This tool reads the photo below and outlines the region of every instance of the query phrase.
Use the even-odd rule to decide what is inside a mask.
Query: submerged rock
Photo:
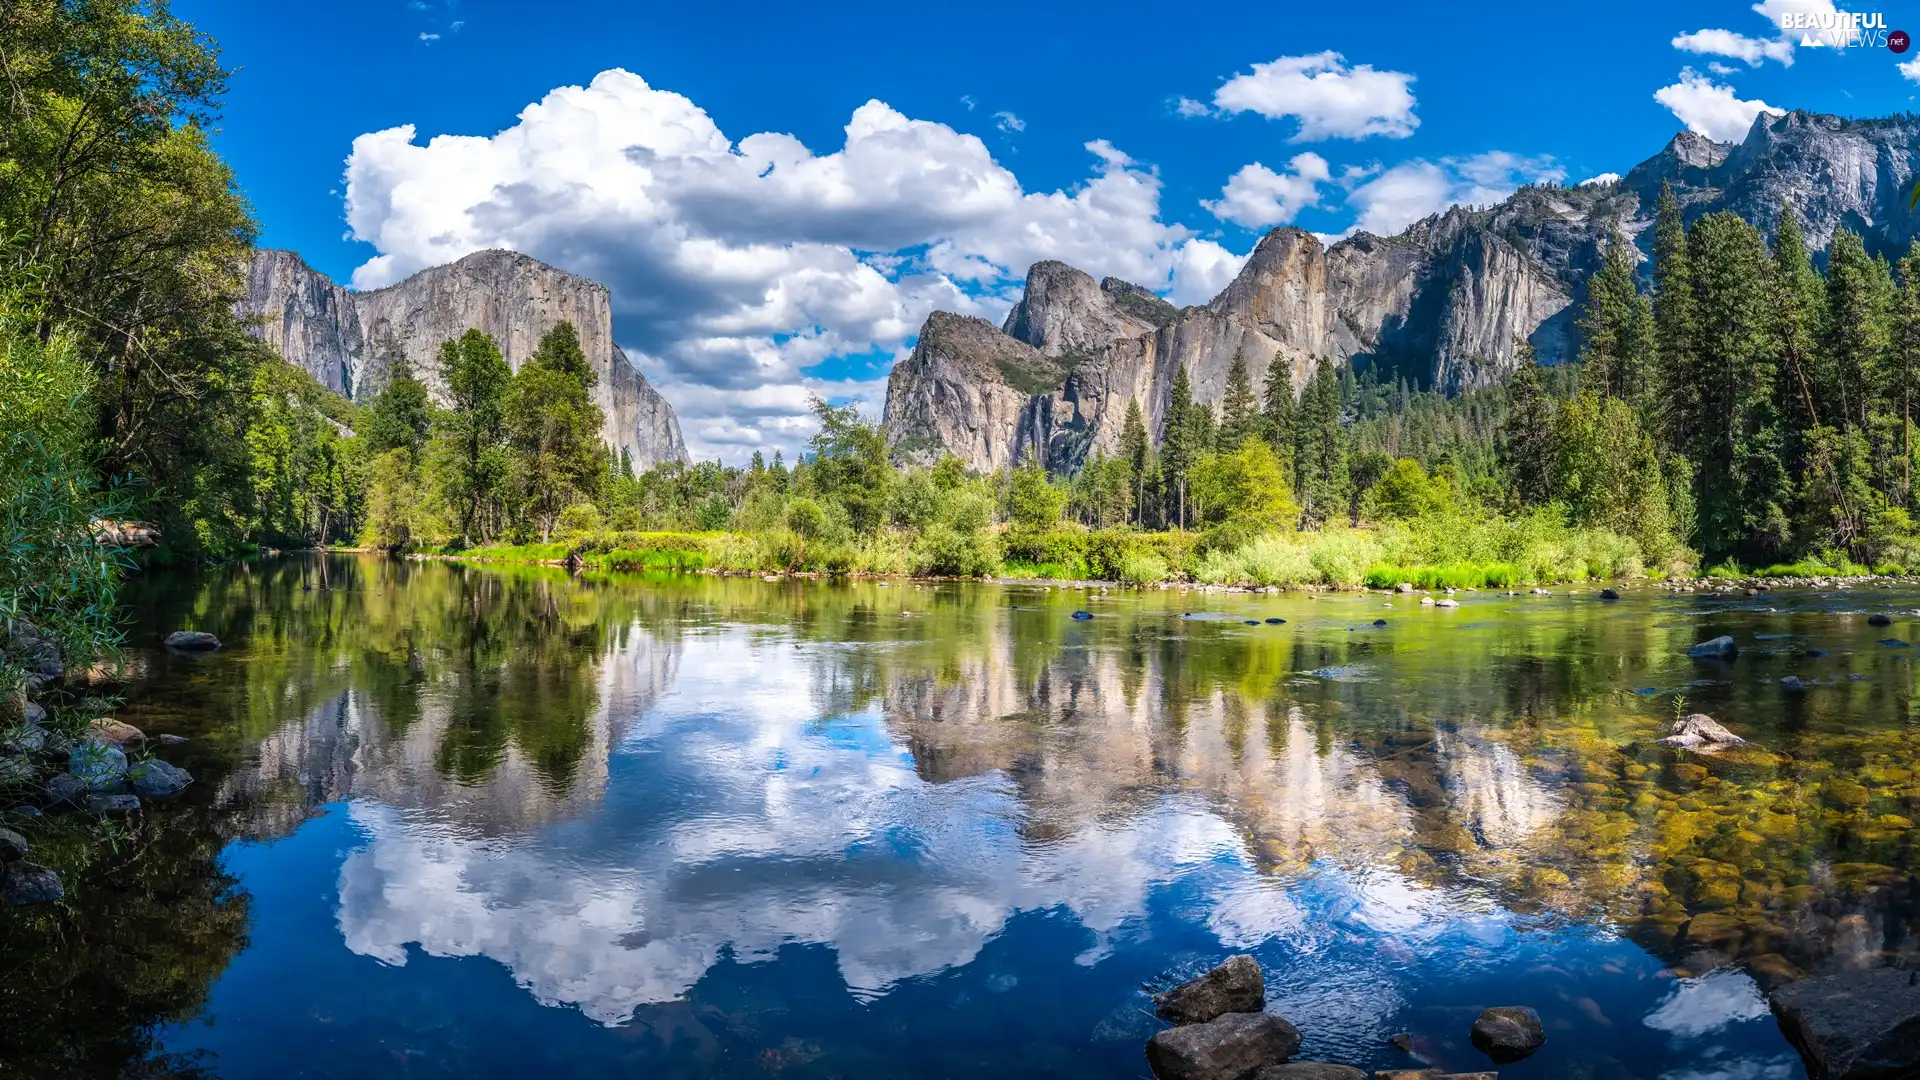
[[[87,801],[86,808],[89,812],[98,814],[131,812],[139,810],[141,805],[138,797],[131,794],[103,794],[91,796]]]
[[[1090,612],[1083,610],[1077,610],[1072,613],[1071,618],[1077,621],[1091,620],[1094,616]]]
[[[157,741],[163,745],[176,745],[190,741],[185,737],[174,734],[163,733],[157,737]]]
[[[1673,747],[1709,752],[1713,749],[1740,745],[1746,743],[1744,739],[1730,731],[1713,718],[1705,714],[1696,713],[1674,723],[1668,736],[1659,741]]]
[[[1263,975],[1256,961],[1248,955],[1237,955],[1199,977],[1154,996],[1155,1014],[1176,1024],[1204,1023],[1229,1013],[1256,1013],[1263,1009],[1265,1000]]]
[[[1895,648],[1905,648],[1910,647],[1910,643],[1902,639],[1896,638],[1886,638],[1878,640],[1877,644],[1888,647]]]
[[[186,651],[206,651],[221,648],[221,642],[215,635],[201,631],[180,630],[169,634],[164,640],[164,644],[169,648]]]
[[[1804,689],[1804,682],[1797,676],[1789,675],[1779,679],[1779,684],[1784,690],[1793,691],[1798,691]]]
[[[1498,1063],[1504,1064],[1519,1060],[1531,1054],[1546,1042],[1543,1026],[1536,1011],[1528,1007],[1495,1007],[1483,1011],[1472,1028],[1471,1037],[1473,1045]]]
[[[23,906],[54,901],[64,897],[64,890],[58,874],[49,868],[26,862],[18,862],[8,866],[0,876],[0,895],[8,906]]]
[[[1409,1033],[1400,1033],[1388,1038],[1389,1045],[1404,1053],[1411,1053],[1413,1049],[1413,1036]]]
[[[1869,626],[1880,627],[1891,626],[1892,620],[1888,615],[1881,613],[1874,613],[1868,617],[1867,621]]]
[[[1281,625],[1286,623],[1287,619],[1276,617],[1270,617],[1264,620],[1268,625]]]
[[[1782,1030],[1804,1057],[1812,1080],[1879,1080],[1920,1074],[1920,973],[1884,968],[1786,983],[1772,993],[1771,1006]]]
[[[1368,1080],[1368,1072],[1348,1066],[1314,1062],[1297,1062],[1264,1067],[1249,1074],[1247,1080]]]
[[[1372,625],[1377,628],[1385,627],[1388,625],[1388,621],[1383,618],[1375,620]]]
[[[1211,1021],[1171,1028],[1154,1034],[1146,1049],[1147,1060],[1155,1076],[1163,1080],[1235,1080],[1262,1066],[1284,1064],[1298,1050],[1301,1038],[1297,1029],[1278,1015],[1259,1013],[1229,1013]]]
[[[1729,659],[1737,655],[1738,649],[1732,637],[1723,635],[1705,642],[1698,643],[1687,650],[1687,655],[1696,658],[1708,658]]]
[[[157,759],[149,759],[132,765],[128,771],[128,779],[133,790],[137,795],[149,798],[169,796],[184,790],[193,780],[185,769]]]
[[[1612,601],[1619,600],[1620,596],[1619,592],[1610,587],[1601,589],[1598,595],[1599,599],[1606,601]]]
[[[1457,1073],[1442,1073],[1436,1069],[1382,1070],[1374,1073],[1374,1080],[1498,1080],[1498,1074],[1493,1072]]]

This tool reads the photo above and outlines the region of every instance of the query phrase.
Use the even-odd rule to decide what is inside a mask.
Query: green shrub
[[[1156,555],[1146,552],[1132,552],[1121,557],[1116,579],[1128,585],[1148,585],[1166,581],[1170,575],[1170,569],[1165,560]]]
[[[598,508],[591,503],[579,503],[567,507],[561,511],[556,524],[556,531],[560,536],[570,538],[601,532],[604,527],[602,516]]]

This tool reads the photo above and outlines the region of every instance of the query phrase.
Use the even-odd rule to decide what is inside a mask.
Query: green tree
[[[886,522],[894,473],[888,459],[884,434],[878,426],[862,419],[853,405],[835,407],[816,397],[810,403],[820,427],[809,442],[811,454],[808,471],[810,482],[819,493],[845,509],[852,527],[860,534],[876,533]]]
[[[379,455],[394,449],[406,449],[411,459],[419,457],[431,433],[433,425],[432,406],[426,385],[413,375],[412,368],[402,352],[394,348],[388,360],[389,381],[371,400],[364,411],[359,432],[369,453]]]
[[[560,514],[568,505],[593,498],[603,474],[600,434],[604,414],[591,398],[598,376],[581,348],[572,323],[559,322],[543,336],[537,348],[513,378],[505,412],[516,485],[525,511],[544,541],[549,539]]]
[[[1900,439],[1902,466],[1898,504],[1911,510],[1915,505],[1912,471],[1913,457],[1913,400],[1914,380],[1920,377],[1920,241],[1916,241],[1899,264],[1899,283],[1892,333],[1891,362],[1893,379],[1899,391]]]
[[[1600,392],[1645,409],[1657,397],[1652,360],[1654,329],[1653,316],[1648,300],[1638,292],[1630,243],[1616,237],[1607,250],[1600,269],[1589,281],[1587,303],[1579,322],[1583,338],[1581,356],[1587,385]]]
[[[1364,515],[1371,520],[1410,520],[1440,514],[1453,504],[1454,490],[1444,478],[1429,476],[1417,460],[1402,458],[1393,462],[1369,489],[1364,504]]]
[[[488,543],[504,523],[504,499],[512,465],[503,428],[514,377],[492,336],[471,328],[459,338],[442,343],[438,362],[447,386],[448,408],[440,423],[447,450],[441,475],[458,536],[463,543]],[[630,462],[620,471],[631,478]]]
[[[1183,365],[1174,372],[1164,421],[1159,458],[1163,481],[1170,503],[1169,520],[1184,528],[1187,524],[1187,490],[1190,471],[1198,456],[1205,448],[1196,425],[1196,409],[1189,377]]]
[[[1025,464],[1013,470],[1010,478],[1007,508],[1008,522],[1015,528],[1037,531],[1046,529],[1058,522],[1067,502],[1067,495],[1050,482],[1045,470],[1030,458]]]
[[[1672,548],[1665,486],[1656,445],[1643,429],[1636,412],[1623,400],[1587,389],[1558,410],[1553,420],[1552,497],[1567,507],[1575,524],[1601,527],[1637,539],[1643,552],[1656,556]]]
[[[1259,399],[1255,395],[1245,354],[1243,349],[1235,351],[1230,363],[1222,405],[1217,447],[1223,452],[1231,452],[1247,439],[1260,437],[1263,433]]]
[[[1121,458],[1128,468],[1136,524],[1144,525],[1146,484],[1151,444],[1137,398],[1130,398],[1121,434]]]
[[[1654,288],[1653,295],[1655,350],[1658,364],[1661,406],[1655,419],[1670,447],[1688,446],[1693,434],[1685,427],[1700,411],[1691,399],[1695,388],[1693,351],[1695,339],[1694,298],[1687,239],[1681,211],[1668,183],[1663,183],[1657,206],[1653,255]]]
[[[1323,359],[1316,367],[1303,396],[1296,425],[1295,474],[1303,524],[1314,528],[1326,524],[1345,506],[1350,483],[1345,435],[1340,421],[1342,412],[1338,376],[1332,359]]]
[[[1291,472],[1296,444],[1295,421],[1295,401],[1293,391],[1293,367],[1282,351],[1276,350],[1267,370],[1265,388],[1263,425],[1270,443],[1282,465],[1283,472]]]
[[[1519,348],[1519,365],[1508,386],[1511,404],[1500,438],[1499,457],[1509,478],[1512,494],[1521,506],[1543,505],[1551,496],[1554,401],[1543,386],[1542,373],[1532,346],[1523,344]]]

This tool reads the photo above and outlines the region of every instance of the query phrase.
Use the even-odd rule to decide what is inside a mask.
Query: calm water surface
[[[231,1077],[641,1077],[1144,1076],[1152,992],[1244,951],[1264,966],[1271,1008],[1304,1030],[1303,1057],[1377,1067],[1409,1064],[1385,1039],[1407,1030],[1426,1062],[1465,1070],[1485,1063],[1464,1037],[1482,1006],[1531,1004],[1546,1020],[1548,1045],[1503,1077],[1803,1078],[1760,989],[1791,974],[1920,961],[1914,649],[1880,639],[1920,636],[1920,615],[1872,629],[1867,613],[1920,609],[1920,594],[1875,590],[1726,597],[1467,596],[1453,612],[1381,596],[1283,597],[622,577],[294,555],[196,581],[148,582],[119,716],[193,741],[167,752],[200,782],[114,850],[70,870],[75,909],[57,938],[14,922],[0,940],[0,1073]],[[1752,754],[1684,761],[1655,744],[1679,696],[1753,740]],[[215,631],[228,646],[200,660],[151,646],[180,625]],[[1743,647],[1733,664],[1686,660],[1685,645],[1726,632]]]

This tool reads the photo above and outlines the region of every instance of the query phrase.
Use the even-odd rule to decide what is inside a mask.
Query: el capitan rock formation
[[[675,413],[612,340],[610,296],[605,286],[511,251],[479,251],[447,265],[424,270],[388,288],[359,293],[335,284],[289,251],[261,250],[249,267],[247,295],[239,314],[260,318],[252,332],[329,388],[355,399],[367,398],[385,384],[392,358],[403,355],[417,376],[438,396],[443,388],[436,355],[442,343],[474,327],[493,335],[510,367],[517,370],[548,330],[561,321],[573,322],[587,357],[600,375],[594,398],[605,414],[602,437],[611,446],[627,452],[635,469],[688,458]]]
[[[1822,252],[1840,227],[1861,232],[1871,251],[1904,255],[1920,220],[1905,204],[1920,158],[1920,117],[1857,120],[1795,112],[1758,118],[1741,144],[1719,144],[1685,131],[1617,182],[1579,186],[1529,185],[1492,208],[1449,208],[1390,238],[1360,232],[1328,247],[1310,233],[1291,227],[1270,230],[1226,289],[1207,304],[1176,310],[1147,289],[1111,278],[1101,282],[1061,262],[1038,262],[1002,328],[943,312],[930,317],[913,352],[889,376],[884,418],[897,459],[923,463],[952,452],[972,468],[996,469],[1031,457],[1055,471],[1072,471],[1096,451],[1116,453],[1129,399],[1138,399],[1156,440],[1161,432],[1174,372],[1185,367],[1198,401],[1218,407],[1233,357],[1243,351],[1258,393],[1276,352],[1290,361],[1295,393],[1322,362],[1355,363],[1451,394],[1498,383],[1514,371],[1523,340],[1547,363],[1567,363],[1579,355],[1577,316],[1588,278],[1610,245],[1623,239],[1647,249],[1661,185],[1670,183],[1687,220],[1729,209],[1771,233],[1783,204],[1798,212],[1814,250]]]

